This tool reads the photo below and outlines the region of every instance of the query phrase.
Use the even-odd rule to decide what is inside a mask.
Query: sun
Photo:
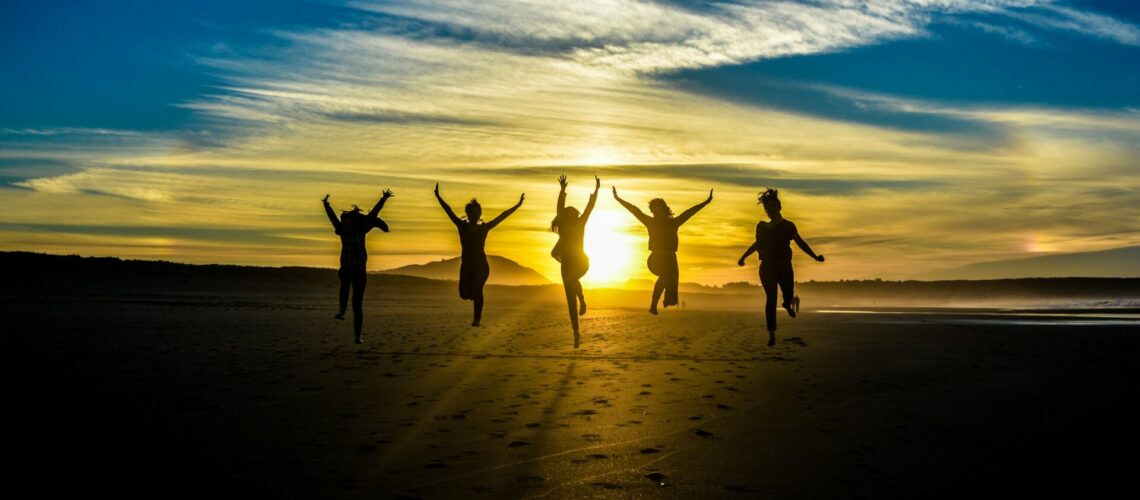
[[[624,212],[618,212],[605,209],[596,209],[591,215],[587,223],[584,238],[585,251],[590,259],[590,269],[582,281],[593,284],[623,284],[635,271],[633,257],[638,240],[625,231],[631,216]]]

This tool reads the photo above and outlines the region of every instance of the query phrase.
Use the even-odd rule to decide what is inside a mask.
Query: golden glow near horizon
[[[612,208],[595,209],[587,224],[585,238],[585,250],[590,259],[590,269],[582,281],[587,284],[619,285],[629,280],[636,272],[635,266],[641,265],[634,260],[637,244],[645,244],[626,230],[627,223],[631,216],[627,213],[621,213]]]
[[[679,213],[716,189],[715,201],[680,230],[681,280],[700,282],[756,281],[755,261],[743,269],[734,265],[763,215],[754,198],[765,185],[780,188],[785,214],[828,262],[796,264],[797,279],[905,278],[982,261],[1140,245],[1140,111],[1026,104],[974,104],[821,86],[809,90],[877,113],[947,121],[950,131],[870,123],[715,97],[667,80],[671,72],[714,68],[771,59],[836,53],[926,34],[933,7],[904,4],[882,9],[852,8],[850,2],[727,4],[705,12],[664,3],[589,0],[584,3],[408,1],[389,3],[357,2],[360,9],[455,27],[472,40],[356,25],[275,31],[285,43],[248,53],[218,50],[196,60],[226,84],[177,106],[193,111],[196,120],[184,130],[0,129],[0,161],[61,166],[21,176],[0,190],[0,240],[4,249],[239,264],[337,266],[338,244],[318,201],[328,192],[335,207],[370,206],[387,186],[397,193],[382,213],[393,232],[369,236],[370,269],[377,270],[459,255],[457,237],[430,193],[435,181],[455,208],[476,195],[492,217],[526,192],[526,205],[489,236],[487,253],[511,258],[559,282],[558,264],[548,254],[557,237],[548,232],[562,172],[571,177],[569,204],[583,207],[595,174],[602,178],[602,192],[585,238],[592,268],[583,281],[597,286],[647,277],[644,229],[611,198],[610,185],[644,211],[649,198],[662,197]],[[1107,42],[1135,46],[1136,27],[1125,23],[1099,33],[1087,15],[1078,27]],[[950,10],[968,12],[973,4],[954,1]]]

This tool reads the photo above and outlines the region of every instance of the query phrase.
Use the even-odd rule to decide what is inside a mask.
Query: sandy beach
[[[576,351],[558,298],[507,287],[491,287],[483,328],[469,328],[469,304],[451,295],[369,290],[364,346],[352,345],[351,322],[336,322],[333,289],[312,294],[74,294],[63,296],[7,293],[2,307],[9,326],[4,338],[15,402],[10,407],[19,477],[48,493],[117,492],[124,496],[242,493],[263,497],[490,498],[669,497],[870,498],[1073,492],[1085,496],[1106,493],[1129,477],[1131,465],[1112,456],[1135,451],[1139,436],[1130,407],[1140,346],[1135,319],[1075,321],[1068,317],[824,312],[808,309],[793,321],[782,315],[779,345],[766,348],[760,311],[667,310],[657,318],[635,308],[611,307],[599,299],[582,322],[583,344]]]

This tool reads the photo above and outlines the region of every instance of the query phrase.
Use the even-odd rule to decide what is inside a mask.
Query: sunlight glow
[[[590,258],[590,270],[583,279],[584,283],[601,284],[617,284],[624,283],[634,273],[636,264],[633,260],[634,251],[638,243],[634,237],[626,232],[626,222],[630,215],[598,207],[592,214],[587,224],[584,244],[586,253]]]
[[[583,152],[579,160],[580,164],[587,165],[599,166],[606,165],[613,165],[622,163],[622,153],[615,149],[607,147],[596,147],[587,149]]]

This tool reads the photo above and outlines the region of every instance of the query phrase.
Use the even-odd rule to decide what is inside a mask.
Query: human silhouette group
[[[777,292],[783,293],[782,305],[792,319],[799,313],[800,299],[794,292],[791,241],[818,262],[824,262],[824,256],[816,254],[798,232],[796,225],[782,216],[782,206],[776,189],[768,188],[759,194],[758,201],[769,219],[757,222],[754,240],[737,262],[741,267],[752,253],[757,253],[760,261],[759,276],[765,295],[765,316],[769,347],[775,345]],[[679,300],[679,267],[677,257],[680,227],[713,201],[713,189],[705,200],[676,215],[662,198],[653,198],[648,203],[649,215],[620,197],[616,187],[611,187],[614,199],[644,225],[648,234],[648,270],[657,277],[654,284],[649,312],[657,316],[659,302],[666,308],[684,303]],[[365,242],[367,234],[375,227],[389,233],[389,226],[379,215],[386,202],[395,195],[386,188],[381,197],[366,215],[356,205],[337,216],[326,195],[322,201],[327,215],[341,241],[339,307],[335,319],[344,320],[350,291],[352,295],[354,337],[357,344],[363,343],[362,332],[363,323],[362,306],[367,277],[366,268],[367,254]],[[575,348],[580,346],[579,316],[586,315],[587,309],[581,278],[589,271],[589,258],[584,249],[585,227],[596,204],[601,182],[595,175],[595,187],[583,211],[566,204],[567,176],[561,175],[558,179],[560,188],[554,217],[549,230],[559,235],[550,255],[559,262]],[[445,214],[455,226],[459,236],[461,251],[458,291],[461,299],[473,301],[472,327],[480,327],[484,302],[483,290],[491,272],[484,247],[489,233],[519,209],[525,200],[525,193],[520,195],[517,203],[489,221],[482,221],[482,205],[473,197],[464,207],[464,217],[457,216],[442,196],[437,182],[433,193]]]

